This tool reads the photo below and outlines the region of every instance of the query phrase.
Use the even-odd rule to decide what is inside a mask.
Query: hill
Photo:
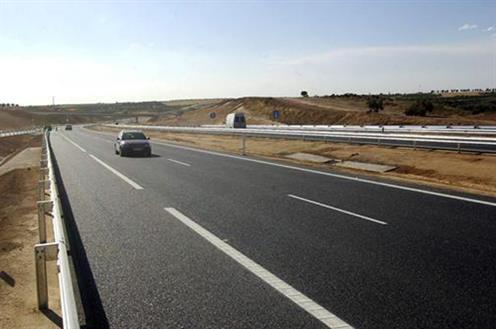
[[[369,113],[367,104],[368,96],[350,95],[340,96],[293,98],[248,97],[234,99],[217,100],[206,104],[197,104],[195,109],[190,107],[188,111],[153,116],[147,123],[152,124],[194,126],[208,124],[222,124],[227,114],[234,112],[244,112],[249,124],[272,124],[276,122],[272,117],[274,111],[280,111],[280,116],[278,122],[288,124],[352,124],[357,125],[372,124],[465,124],[470,125],[475,124],[496,125],[496,96],[492,95],[487,96],[455,97],[446,98],[435,95],[400,95],[384,97],[384,110],[378,113]],[[404,114],[405,110],[418,100],[428,98],[434,105],[434,111],[426,116],[408,116]],[[216,115],[212,118],[212,113]]]

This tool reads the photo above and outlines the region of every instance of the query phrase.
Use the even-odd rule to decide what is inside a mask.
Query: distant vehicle
[[[226,116],[226,128],[246,128],[246,121],[244,113],[231,113]]]
[[[72,130],[72,125],[68,124],[65,126],[65,130]]]
[[[115,154],[119,154],[121,157],[133,154],[140,154],[145,156],[150,157],[152,153],[151,150],[151,146],[149,140],[142,131],[136,131],[122,130],[119,134],[114,144],[114,148]]]

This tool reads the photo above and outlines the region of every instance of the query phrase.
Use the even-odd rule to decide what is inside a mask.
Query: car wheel
[[[121,150],[119,153],[120,156],[123,157],[124,157],[124,152]]]

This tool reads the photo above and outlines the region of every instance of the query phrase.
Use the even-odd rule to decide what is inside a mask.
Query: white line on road
[[[383,221],[378,220],[362,215],[349,211],[338,208],[331,206],[315,201],[314,201],[297,196],[296,195],[288,194],[289,197],[303,201],[316,205],[326,208],[334,210],[348,215],[353,216],[369,221],[377,223],[383,225],[387,225],[387,223]]]
[[[144,188],[138,184],[118,171],[105,163],[101,160],[94,156],[95,155],[90,154],[90,158],[91,157],[103,166],[109,170],[117,176],[123,180],[134,188],[138,190],[142,190]]]
[[[152,143],[165,146],[182,149],[203,153],[219,156],[237,159],[257,163],[273,166],[289,169],[332,177],[359,182],[392,188],[442,197],[447,198],[481,204],[496,207],[496,203],[472,198],[425,190],[404,186],[355,177],[348,176],[299,167],[261,160],[245,157],[211,151],[173,144],[153,141]]]
[[[176,160],[172,159],[166,159],[169,161],[182,165],[187,166],[191,166],[190,164]]]
[[[191,229],[244,267],[263,281],[268,284],[314,317],[319,320],[329,328],[352,328],[351,326],[303,294],[286,283],[270,272],[229,245],[207,230],[202,227],[174,208],[163,208],[165,210]]]
[[[61,136],[69,142],[71,143],[78,148],[83,152],[86,153],[86,150],[79,145],[63,134],[60,134]]]

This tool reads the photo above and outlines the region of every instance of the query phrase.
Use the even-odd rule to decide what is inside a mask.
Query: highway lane
[[[105,322],[112,328],[147,328],[170,327],[198,328],[293,327],[312,328],[320,326],[318,322],[276,292],[269,289],[262,283],[227,258],[216,252],[214,248],[166,213],[163,209],[167,202],[150,191],[138,190],[112,174],[82,151],[53,133],[51,138],[77,226],[99,295],[92,300],[100,299],[102,305],[90,305],[95,308],[103,308],[105,316],[100,315],[94,328],[106,327]]]
[[[495,290],[492,286],[494,249],[495,217],[496,207],[389,187],[266,165],[163,145],[153,145],[157,157],[149,159],[121,158],[112,154],[111,141],[107,136],[77,129],[65,135],[85,150],[132,179],[145,189],[131,192],[146,194],[146,198],[132,205],[142,209],[148,221],[148,212],[160,211],[163,207],[174,207],[249,257],[347,322],[359,328],[474,327],[490,327],[494,321],[494,305]],[[69,142],[54,137],[54,150],[64,162],[75,152],[91,163],[91,168],[73,164],[78,170],[66,170],[66,175],[92,177],[99,173],[118,185],[112,187],[120,191],[124,182]],[[76,222],[87,217],[86,201],[79,207],[73,205]],[[102,298],[105,310],[118,319],[118,312]],[[116,196],[107,196],[108,202],[117,206],[124,202]],[[111,279],[100,284],[102,291],[116,285]],[[69,195],[82,188],[69,182],[67,188]],[[348,213],[332,210],[301,199],[325,204]],[[382,225],[350,214],[362,215],[388,224]],[[292,318],[281,327],[300,327]],[[85,247],[90,253],[94,248],[94,242],[86,240]],[[106,259],[94,256],[95,267]],[[68,165],[60,164],[65,183],[64,170]],[[112,186],[109,181],[102,191]],[[101,209],[109,209],[110,205],[104,204]],[[101,213],[89,217],[102,217]]]

